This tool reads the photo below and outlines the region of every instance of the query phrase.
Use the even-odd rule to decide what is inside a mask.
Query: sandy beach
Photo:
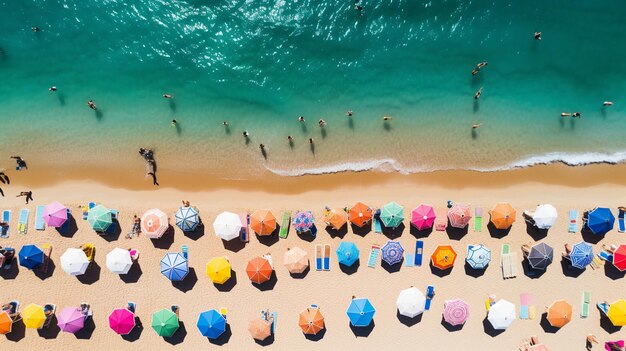
[[[106,350],[123,348],[137,350],[170,349],[178,345],[185,349],[215,347],[209,340],[201,336],[195,325],[200,311],[227,306],[230,337],[220,339],[221,348],[230,350],[271,349],[351,349],[372,350],[387,347],[424,349],[517,350],[521,340],[534,334],[553,350],[584,350],[586,334],[593,333],[603,342],[623,336],[619,329],[601,327],[599,311],[593,306],[587,319],[579,318],[582,290],[590,291],[593,305],[600,300],[612,301],[623,297],[623,277],[611,271],[587,269],[577,277],[565,276],[560,257],[564,242],[573,244],[582,240],[581,233],[567,234],[567,211],[572,208],[581,211],[601,205],[614,209],[620,205],[626,184],[610,176],[623,167],[597,166],[580,167],[548,166],[500,173],[445,172],[412,176],[366,173],[290,178],[283,182],[242,183],[241,187],[205,184],[196,191],[171,188],[147,189],[147,183],[134,189],[77,180],[51,182],[37,178],[32,170],[12,174],[12,184],[0,207],[13,210],[11,237],[0,241],[0,245],[19,248],[24,244],[53,244],[54,273],[43,280],[21,266],[16,276],[2,276],[1,301],[17,299],[25,306],[30,303],[54,303],[60,308],[88,301],[93,307],[95,330],[80,337],[54,331],[20,330],[0,339],[3,349],[79,349]],[[283,210],[311,209],[320,224],[324,206],[343,207],[362,201],[375,208],[393,200],[405,206],[405,214],[421,203],[432,204],[441,217],[448,199],[489,209],[498,201],[509,201],[518,211],[518,221],[507,236],[493,238],[485,226],[478,234],[472,230],[460,238],[435,231],[423,238],[428,258],[438,244],[449,243],[460,253],[455,266],[448,275],[438,276],[427,264],[420,267],[368,268],[366,262],[370,245],[386,243],[388,237],[372,232],[360,237],[349,230],[342,240],[355,242],[361,251],[360,267],[348,274],[340,269],[334,252],[342,238],[330,236],[321,226],[316,240],[297,236],[292,229],[288,238],[260,242],[256,236],[244,247],[224,243],[215,236],[211,225],[216,215],[225,210],[240,213],[256,209],[271,209],[278,217]],[[56,199],[78,213],[80,204],[95,201],[119,210],[122,233],[118,238],[99,237],[82,218],[76,218],[77,230],[69,237],[60,236],[55,230],[35,231],[32,214],[28,235],[19,235],[16,230],[18,211],[25,206],[34,214],[36,204],[45,204]],[[198,207],[206,227],[203,233],[187,237],[176,227],[172,235],[153,242],[142,236],[132,239],[123,238],[132,226],[132,216],[157,206],[172,217],[183,198]],[[531,278],[523,274],[522,261],[518,266],[518,278],[503,280],[498,262],[502,243],[509,243],[521,256],[520,245],[536,239],[542,240],[555,247],[555,260],[540,277]],[[507,331],[495,336],[486,333],[484,299],[492,293],[519,306],[520,292],[536,294],[537,319],[533,320],[516,320]],[[298,245],[313,258],[315,244],[332,244],[331,272],[310,271],[303,279],[293,279],[282,265],[284,251]],[[413,285],[424,291],[428,284],[435,285],[437,293],[432,308],[414,322],[398,318],[395,302],[399,291]],[[559,220],[544,239],[530,237],[520,211],[533,209],[538,203],[551,203],[559,210]],[[69,276],[60,269],[59,257],[67,249],[88,242],[96,245],[95,264],[80,278]],[[189,246],[191,273],[182,284],[174,285],[159,273],[158,264],[164,253],[179,251],[184,243]],[[126,301],[135,301],[143,329],[137,328],[130,337],[122,338],[109,329],[106,318],[112,309],[125,306]],[[272,253],[277,280],[263,291],[251,284],[245,273],[245,265],[254,255]],[[278,312],[277,332],[272,344],[261,346],[247,333],[247,323],[265,307]],[[173,304],[181,306],[181,329],[170,341],[158,337],[149,325],[152,313]],[[125,281],[107,270],[104,256],[115,247],[139,249],[139,265]],[[372,330],[352,330],[345,313],[352,295],[369,298],[377,309]],[[574,317],[570,323],[556,332],[542,327],[541,318],[544,308],[556,299],[567,299],[574,306]],[[297,325],[298,313],[311,304],[319,305],[326,319],[326,332],[318,341],[307,340]],[[478,277],[468,275],[463,266],[467,244],[483,243],[493,250],[492,262],[483,275]],[[443,302],[460,297],[470,304],[470,317],[461,330],[450,331],[442,323]],[[225,255],[230,259],[236,278],[219,289],[205,275],[205,265],[211,257]],[[27,206],[11,193],[30,183],[35,201]],[[405,227],[398,240],[411,252],[416,239],[405,220]],[[621,234],[613,229],[596,246],[596,252],[602,243],[619,243]]]

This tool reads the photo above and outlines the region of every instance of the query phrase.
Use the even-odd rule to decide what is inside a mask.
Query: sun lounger
[[[36,207],[35,222],[35,229],[40,231],[45,230],[45,223],[43,219],[43,214],[45,207],[46,206],[40,205]]]
[[[323,262],[324,270],[329,271],[330,269],[330,263],[331,251],[331,247],[329,244],[325,244],[324,247],[324,257]]]
[[[568,232],[571,233],[576,233],[578,230],[578,221],[577,223],[578,217],[578,211],[576,210],[570,210],[569,213],[569,217]]]
[[[618,232],[622,233],[626,231],[625,215],[625,211],[619,208],[618,209]]]
[[[81,247],[83,251],[87,257],[89,261],[93,261],[94,256],[95,252],[95,246],[91,243],[85,243],[87,244],[83,244]]]
[[[10,234],[10,229],[11,211],[9,210],[4,210],[2,216],[2,221],[6,223],[7,223],[7,225],[2,227],[0,227],[0,238],[9,238]]]
[[[291,219],[291,211],[284,211],[282,217],[282,221],[279,233],[279,237],[283,239],[286,239],[288,235],[290,227]]]
[[[42,245],[42,250],[44,254],[44,260],[41,266],[40,265],[40,269],[43,273],[47,273],[51,255],[52,250],[52,246],[51,245],[46,243]]]
[[[127,302],[127,308],[130,312],[135,313],[136,311],[136,303],[131,301]]]
[[[604,260],[609,262],[613,262],[613,255],[605,251],[600,251],[598,254],[599,257]]]
[[[532,305],[528,307],[529,317],[530,320],[534,320],[536,317],[536,307],[533,305]]]
[[[595,270],[595,269],[599,269],[603,267],[605,263],[606,262],[596,255],[593,259],[590,264],[591,268]]]
[[[182,245],[182,254],[184,258],[185,256],[185,259],[188,259],[188,252],[189,250],[187,245]]]
[[[249,218],[248,214],[241,214],[240,217],[242,225],[242,228],[240,232],[240,240],[243,242],[249,242],[249,236],[248,232]]]
[[[27,234],[28,226],[29,213],[30,213],[29,209],[21,209],[20,214],[18,225],[18,232],[21,234]]]
[[[602,313],[606,316],[608,313],[609,308],[609,304],[606,302],[598,302],[597,305],[597,307],[600,311]]]
[[[424,242],[420,240],[416,240],[415,252],[414,263],[417,267],[422,265],[423,255]]]
[[[269,263],[272,268],[274,268],[273,261],[271,254],[267,253],[269,254],[262,255],[262,257],[266,259]]]
[[[415,261],[414,254],[407,253],[406,255],[405,262],[405,266],[408,267],[414,267],[415,265]]]
[[[226,307],[221,307],[220,310],[220,314],[225,318],[223,319],[227,319],[228,311]]]
[[[273,335],[276,331],[277,325],[277,312],[275,311],[271,313],[272,318],[271,331]]]
[[[374,232],[377,233],[382,233],[382,224],[379,215],[375,215],[373,219],[374,227]],[[377,212],[378,214],[378,211]]]
[[[376,245],[372,245],[367,265],[371,268],[375,268],[377,264],[379,255],[380,253],[380,247]]]
[[[438,216],[435,221],[435,230],[438,231],[446,231],[447,227],[447,216],[445,216],[442,218],[441,218]]]
[[[588,318],[589,313],[590,297],[590,293],[587,291],[583,291],[582,294],[582,303],[580,317],[583,318]]]
[[[503,254],[501,258],[501,265],[503,277],[505,279],[513,278],[517,276],[517,253],[513,252],[514,253]]]
[[[435,293],[435,289],[434,286],[430,285],[428,285],[426,291],[426,295],[425,310],[429,310],[431,305],[431,302],[434,297]]]
[[[519,316],[520,319],[529,319],[529,306],[525,305],[520,305],[520,309]]]
[[[482,230],[482,221],[483,211],[481,207],[477,207],[475,208],[474,225],[474,232],[481,232]]]
[[[323,270],[323,246],[321,245],[316,245],[315,248],[315,260],[316,270],[319,271]]]

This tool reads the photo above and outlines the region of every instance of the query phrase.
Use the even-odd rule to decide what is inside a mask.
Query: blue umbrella
[[[602,207],[597,207],[588,213],[587,223],[587,227],[595,234],[600,235],[605,234],[609,231],[613,229],[615,218],[610,209]]]
[[[180,207],[175,214],[176,225],[184,232],[190,232],[196,229],[200,222],[198,212],[194,207]]]
[[[31,269],[35,268],[44,262],[44,254],[41,249],[34,245],[24,245],[20,250],[18,255],[19,257],[19,261],[20,265],[26,268]]]
[[[210,339],[217,339],[225,332],[226,328],[226,321],[223,315],[214,309],[200,313],[197,323],[197,327],[202,335],[207,337]]]
[[[336,252],[338,258],[338,262],[346,266],[352,266],[359,258],[359,251],[356,245],[352,242],[347,242],[343,241],[345,242],[341,242]]]
[[[404,249],[398,241],[389,241],[381,248],[382,256],[382,260],[383,260],[390,265],[393,265],[402,261],[403,257]]]
[[[375,312],[375,308],[367,298],[359,298],[352,300],[346,312],[350,320],[350,325],[357,327],[364,327],[368,326],[372,322]]]
[[[167,253],[161,261],[160,263],[161,267],[161,273],[165,276],[172,281],[182,281],[188,273],[189,270],[188,265],[188,261],[182,254],[178,253]]]
[[[491,258],[491,252],[488,248],[481,244],[479,245],[474,245],[468,248],[468,254],[466,260],[470,267],[474,269],[485,269],[489,263]]]
[[[572,266],[580,269],[584,269],[584,268],[591,263],[594,257],[593,249],[592,245],[585,242],[579,242],[573,246],[572,250],[569,255],[570,259],[572,263]]]

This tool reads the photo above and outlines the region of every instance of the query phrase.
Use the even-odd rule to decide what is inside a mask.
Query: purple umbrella
[[[82,313],[80,308],[72,307],[65,307],[57,316],[58,326],[60,329],[62,331],[70,333],[76,333],[84,327],[84,321],[85,317]]]
[[[453,326],[457,326],[465,323],[469,316],[469,305],[464,301],[460,299],[444,301],[444,306],[443,317],[446,322]]]
[[[67,213],[67,208],[59,202],[53,202],[53,203],[46,205],[43,212],[43,219],[48,226],[53,227],[61,227],[65,223],[68,218]]]

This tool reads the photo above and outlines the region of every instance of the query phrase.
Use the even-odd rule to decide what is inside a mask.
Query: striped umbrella
[[[453,300],[445,301],[443,315],[444,321],[448,323],[453,326],[461,325],[465,323],[469,316],[469,305],[464,301],[460,299],[455,299]]]
[[[147,211],[142,215],[141,220],[141,230],[147,237],[151,239],[155,239],[159,238],[166,232],[169,227],[168,217],[164,212],[158,209],[154,208]]]
[[[195,230],[200,223],[199,214],[195,207],[188,206],[190,207],[180,207],[175,214],[176,225],[184,232],[191,232]]]
[[[468,254],[466,260],[470,267],[474,269],[485,269],[489,263],[491,258],[491,251],[487,247],[482,244],[478,245],[472,245],[468,250]]]
[[[380,218],[386,228],[395,228],[399,226],[403,222],[404,218],[404,208],[400,205],[395,202],[391,202],[382,207]]]
[[[583,241],[578,243],[573,246],[569,256],[572,263],[572,266],[576,268],[583,269],[593,261],[594,255],[593,250],[593,246]]]
[[[172,281],[181,281],[185,278],[189,271],[188,260],[180,253],[167,253],[161,261],[160,263],[161,269],[161,273],[165,276]]]
[[[424,204],[419,205],[419,206],[412,210],[411,217],[411,223],[416,229],[421,230],[425,230],[431,228],[435,222],[436,216],[435,212],[432,206]]]
[[[226,328],[226,320],[223,315],[214,309],[202,312],[199,316],[197,323],[197,327],[201,334],[206,337],[210,339],[217,339],[225,332]]]
[[[85,317],[80,308],[74,307],[66,307],[58,314],[57,319],[57,323],[60,330],[66,332],[71,333],[75,333],[79,331],[84,327],[84,323]]]
[[[100,232],[105,232],[109,228],[112,223],[112,214],[111,210],[100,204],[99,204],[89,210],[87,219],[90,224],[95,231]]]
[[[297,233],[301,233],[305,232],[310,231],[314,224],[314,219],[313,215],[311,211],[297,211],[292,222],[292,224]]]
[[[463,228],[467,227],[471,218],[470,210],[470,206],[466,204],[455,203],[452,207],[448,212],[448,218],[452,227],[463,229]]]
[[[382,256],[382,260],[388,264],[393,265],[402,261],[403,257],[404,249],[398,241],[389,241],[381,248]]]
[[[49,204],[44,207],[43,215],[42,217],[47,226],[54,227],[60,227],[66,222],[68,218],[67,209],[65,206],[58,202],[54,202]]]
[[[529,265],[534,269],[545,270],[550,263],[552,262],[553,258],[553,248],[546,244],[542,242],[533,246],[530,251],[528,258]]]

